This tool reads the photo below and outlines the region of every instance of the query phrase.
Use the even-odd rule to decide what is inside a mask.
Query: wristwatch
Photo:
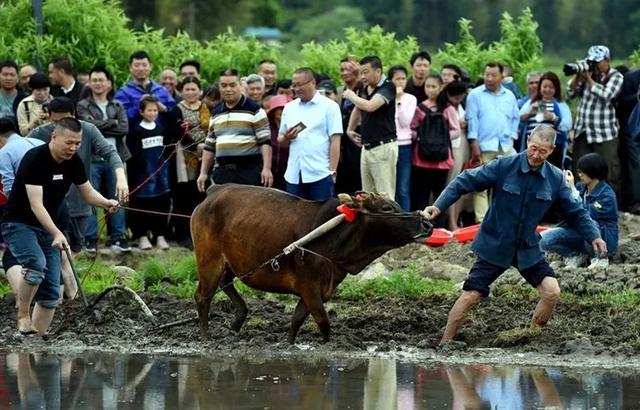
[[[330,175],[333,177],[337,176],[337,171],[335,170],[330,170]]]

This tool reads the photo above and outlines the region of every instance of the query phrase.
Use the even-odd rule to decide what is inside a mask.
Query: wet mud
[[[10,296],[0,301],[0,346],[7,350],[64,352],[96,349],[123,352],[173,352],[177,354],[204,354],[208,352],[238,354],[273,352],[281,354],[333,354],[340,352],[353,355],[387,353],[443,360],[453,358],[469,362],[477,361],[494,362],[506,357],[506,361],[536,363],[536,358],[545,357],[549,363],[567,361],[604,364],[611,363],[640,365],[640,305],[615,305],[598,302],[594,298],[562,297],[552,319],[542,331],[522,335],[505,344],[504,332],[527,328],[537,301],[537,294],[531,291],[516,271],[509,271],[492,287],[492,294],[475,309],[455,342],[443,348],[437,346],[456,295],[434,295],[426,297],[389,297],[355,301],[331,301],[326,304],[332,327],[331,341],[322,345],[316,323],[310,317],[303,326],[293,347],[285,341],[295,303],[256,299],[247,300],[250,313],[242,329],[236,333],[230,329],[233,313],[230,301],[223,299],[213,303],[208,340],[200,341],[197,322],[157,331],[159,325],[196,316],[195,302],[170,295],[144,293],[140,294],[156,318],[151,322],[129,296],[118,293],[109,294],[95,309],[95,313],[87,314],[79,300],[67,302],[58,310],[48,339],[20,336],[15,330],[15,308]],[[640,242],[628,237],[639,231],[635,220],[621,234],[621,249],[612,259],[612,265],[606,271],[568,270],[556,259],[556,270],[563,289],[578,294],[597,289],[619,290],[640,287]],[[445,271],[465,272],[475,260],[467,245],[450,244],[436,249],[413,245],[393,251],[376,261],[391,270],[412,266],[426,276],[438,277]],[[434,273],[433,265],[446,267]]]

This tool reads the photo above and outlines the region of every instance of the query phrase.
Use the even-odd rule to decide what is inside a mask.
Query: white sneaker
[[[583,254],[579,255],[570,257],[566,257],[564,260],[565,267],[570,268],[578,268],[586,266],[589,261],[589,259],[587,255]]]
[[[138,247],[142,250],[150,250],[154,247],[153,246],[147,236],[142,236],[141,238],[140,236]]]
[[[588,269],[604,269],[608,268],[609,264],[609,262],[608,258],[593,258],[592,260],[591,258],[591,263],[588,267]]]
[[[165,238],[163,237],[165,236],[158,236],[156,241],[156,245],[159,249],[164,250],[166,250],[170,248],[170,247]]]

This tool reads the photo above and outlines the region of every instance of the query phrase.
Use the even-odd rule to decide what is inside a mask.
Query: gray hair
[[[533,77],[540,77],[544,74],[542,72],[538,71],[533,71],[527,74],[527,81],[528,81]]]
[[[555,145],[557,134],[554,128],[547,124],[541,124],[536,126],[528,137],[527,141],[529,141],[535,137],[544,143],[552,146],[556,146]]]
[[[263,87],[265,86],[265,81],[263,77],[257,74],[250,74],[246,79],[246,84],[249,85],[258,82],[260,82]]]

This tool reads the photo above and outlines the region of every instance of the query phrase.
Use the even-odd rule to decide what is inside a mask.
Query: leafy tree
[[[3,29],[3,34],[0,38],[0,59],[11,58],[21,63],[46,62],[57,56],[68,56],[77,71],[87,71],[96,64],[103,64],[113,72],[118,85],[128,80],[128,57],[133,51],[143,49],[150,54],[156,76],[163,67],[176,65],[188,58],[198,59],[202,63],[204,78],[213,79],[223,68],[234,67],[245,73],[254,72],[257,63],[264,58],[279,60],[279,51],[253,38],[242,37],[230,31],[216,36],[213,40],[202,43],[194,40],[186,33],[179,32],[174,36],[165,36],[164,31],[145,26],[142,31],[134,31],[127,27],[128,22],[118,1],[114,0],[47,0],[44,4],[44,36],[35,36],[35,26],[29,2],[22,0],[0,2],[0,25]],[[280,69],[285,73],[290,70],[284,62]]]
[[[471,32],[472,26],[469,20],[461,19],[459,23],[460,27],[459,39],[457,43],[446,43],[443,49],[439,50],[435,61],[439,64],[455,63],[466,69],[472,78],[481,76],[486,63],[490,61],[497,61],[511,66],[514,70],[516,81],[520,87],[524,87],[526,76],[528,72],[541,65],[540,56],[543,46],[537,34],[538,25],[533,19],[533,15],[529,9],[524,9],[516,24],[513,19],[508,13],[504,13],[500,21],[501,39],[485,47],[483,43],[477,41]]]
[[[418,44],[415,38],[410,37],[400,40],[396,39],[395,33],[387,33],[379,26],[375,26],[365,31],[349,28],[345,29],[345,41],[332,40],[323,44],[312,42],[304,44],[301,53],[304,64],[319,72],[327,74],[335,81],[339,81],[339,61],[349,55],[354,55],[358,58],[373,54],[381,58],[386,68],[396,64],[408,65],[411,54],[418,50]]]

